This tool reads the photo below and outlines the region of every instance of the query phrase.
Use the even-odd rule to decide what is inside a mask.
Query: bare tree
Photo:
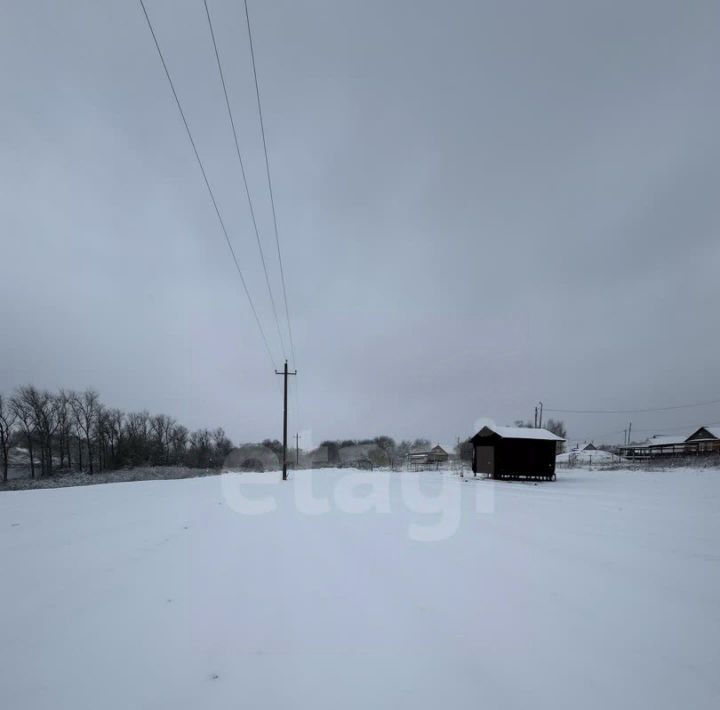
[[[32,478],[37,478],[37,461],[39,457],[42,474],[50,474],[56,466],[77,468],[93,474],[106,468],[151,463],[155,465],[181,465],[204,468],[221,466],[233,445],[221,427],[213,430],[201,429],[190,434],[187,428],[168,415],[160,414],[151,417],[147,411],[125,414],[118,409],[107,409],[100,401],[98,393],[91,388],[81,393],[60,389],[57,395],[31,386],[19,387],[10,399],[0,397],[0,454],[2,458],[3,481],[8,477],[10,443],[14,445],[19,435],[27,444]],[[388,437],[380,437],[379,441],[391,448],[395,443]],[[268,443],[277,450],[281,449],[281,444],[277,441]]]
[[[170,436],[170,438],[172,453],[172,462],[176,464],[184,462],[186,453],[189,433],[187,427],[177,424],[173,426]]]
[[[35,465],[33,445],[34,430],[34,420],[32,407],[27,398],[27,392],[23,391],[27,388],[20,388],[10,400],[10,407],[21,427],[27,443],[30,461],[31,477],[35,479]]]
[[[461,440],[456,446],[456,451],[461,461],[471,461],[473,454],[473,443],[469,440]]]
[[[170,438],[171,432],[176,423],[174,419],[163,414],[152,416],[149,423],[153,438],[153,442],[157,451],[157,455],[152,463],[165,464],[169,463],[170,453]]]
[[[52,473],[53,467],[53,440],[59,424],[58,410],[56,398],[49,391],[41,391],[32,386],[22,387],[19,394],[31,409],[35,430],[39,439],[41,459],[41,475],[48,475]]]
[[[109,424],[109,417],[106,408],[101,404],[99,404],[93,427],[93,440],[95,444],[96,460],[97,463],[96,470],[102,470],[106,468],[110,437]]]
[[[129,413],[125,420],[125,451],[128,462],[132,465],[143,463],[147,460],[148,450],[149,426],[149,415],[147,411]]]
[[[106,423],[109,440],[110,454],[113,467],[117,464],[118,451],[122,434],[124,419],[125,417],[122,411],[118,409],[108,409],[106,412]]]
[[[549,431],[566,440],[567,434],[566,426],[563,421],[549,418],[544,427]],[[564,449],[564,442],[558,442],[557,447],[557,453],[562,453]]]
[[[191,433],[189,439],[189,451],[190,465],[196,467],[207,468],[210,464],[210,460],[212,452],[212,435],[208,429],[200,429]]]
[[[403,440],[396,446],[396,454],[399,459],[404,459],[410,452],[412,448],[412,442],[408,440]]]
[[[69,394],[61,388],[56,398],[58,422],[57,434],[60,463],[61,468],[65,468],[65,460],[67,455],[67,467],[72,468],[71,449],[70,445],[73,429],[73,415],[71,407]]]
[[[223,429],[219,427],[211,432],[211,434],[213,445],[213,450],[210,462],[210,465],[217,468],[221,467],[233,447],[232,443],[226,435]]]
[[[79,435],[85,440],[88,456],[88,463],[90,475],[94,473],[93,452],[92,441],[98,416],[100,412],[101,407],[98,394],[94,389],[89,389],[79,395],[75,394],[70,401]]]
[[[2,453],[3,465],[3,482],[7,482],[8,478],[8,464],[10,439],[17,416],[8,402],[4,399],[2,394],[0,394],[0,452]]]

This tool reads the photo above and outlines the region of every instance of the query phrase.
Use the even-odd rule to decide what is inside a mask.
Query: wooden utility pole
[[[275,375],[284,375],[284,401],[283,424],[283,481],[287,481],[287,413],[288,391],[288,376],[297,375],[297,370],[289,373],[287,360],[285,360],[284,369],[281,373],[275,370]]]
[[[539,428],[542,428],[543,405],[542,401],[541,400],[538,404],[539,404]]]

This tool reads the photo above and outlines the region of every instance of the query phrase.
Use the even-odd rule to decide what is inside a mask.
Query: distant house
[[[446,449],[439,445],[435,445],[428,453],[428,463],[447,463],[450,457],[450,453]]]
[[[484,426],[470,441],[473,445],[472,469],[475,474],[483,473],[494,479],[508,479],[525,478],[545,480],[554,480],[557,444],[566,440],[545,429],[493,426]]]
[[[429,449],[416,449],[411,451],[407,456],[407,462],[410,467],[417,469],[430,467],[439,468],[440,465],[448,462],[450,458],[450,454],[445,448],[440,445],[436,445]]]
[[[701,427],[686,439],[686,443],[690,449],[695,453],[702,454],[709,453],[720,452],[720,427]]]
[[[411,451],[407,454],[406,458],[406,462],[409,467],[419,468],[417,467],[425,466],[428,462],[427,458],[428,452],[424,450],[419,450],[415,451]]]
[[[572,446],[567,453],[574,454],[587,451],[588,452],[596,451],[597,449],[593,442],[589,442],[579,443],[579,442]]]
[[[632,444],[620,447],[618,450],[621,455],[636,460],[647,460],[662,457],[668,457],[686,455],[689,451],[686,441],[688,437],[685,433],[681,435],[656,435],[639,444]]]
[[[687,456],[700,456],[720,453],[720,427],[712,426],[702,426],[689,435],[656,435],[640,444],[633,444],[619,447],[619,452],[629,458],[641,460]]]
[[[647,441],[647,445],[652,453],[685,453],[686,449],[685,444],[687,439],[687,435],[656,435],[652,437]]]

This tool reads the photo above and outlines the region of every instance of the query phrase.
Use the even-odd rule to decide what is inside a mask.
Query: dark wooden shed
[[[494,479],[515,479],[524,478],[538,480],[555,480],[555,464],[557,443],[565,440],[545,429],[539,429],[512,427],[485,426],[470,440],[473,445],[472,469],[475,474],[482,473]]]

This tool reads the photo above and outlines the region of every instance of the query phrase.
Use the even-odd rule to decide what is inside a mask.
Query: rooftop
[[[485,425],[476,435],[476,436],[487,430],[496,434],[502,438],[507,439],[525,439],[540,440],[563,441],[566,440],[545,429],[538,428],[510,427],[491,425]]]
[[[713,437],[720,440],[720,427],[716,426],[705,426],[700,428],[706,431]],[[697,430],[690,435],[696,434],[700,429]]]
[[[682,435],[657,435],[650,438],[646,443],[647,446],[662,446],[679,445],[684,444],[689,434],[684,434]]]

